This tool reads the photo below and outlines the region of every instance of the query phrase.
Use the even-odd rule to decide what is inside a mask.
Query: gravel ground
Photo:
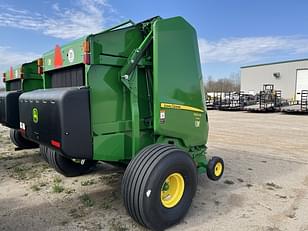
[[[197,194],[189,212],[183,221],[178,225],[169,229],[174,231],[183,230],[263,230],[267,231],[298,230],[308,230],[308,116],[285,115],[280,113],[258,114],[239,112],[231,112],[209,111],[210,131],[208,146],[210,156],[217,155],[223,157],[225,162],[225,175],[219,182],[210,182],[205,175],[199,176],[199,184]],[[123,206],[120,193],[120,187],[123,170],[100,164],[95,172],[85,176],[74,178],[66,178],[58,174],[45,163],[41,158],[38,150],[27,150],[15,151],[8,137],[8,129],[0,126],[0,230],[100,230],[144,230],[128,216]]]

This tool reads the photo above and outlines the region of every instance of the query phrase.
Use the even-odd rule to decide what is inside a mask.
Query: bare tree
[[[229,77],[230,78],[225,78],[214,80],[213,80],[212,76],[208,76],[208,79],[206,83],[205,88],[207,92],[229,92],[240,91],[240,74],[238,73],[231,73]]]

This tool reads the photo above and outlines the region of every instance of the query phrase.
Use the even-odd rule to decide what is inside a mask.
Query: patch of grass
[[[75,209],[72,209],[69,211],[69,215],[75,219],[78,219],[84,216],[83,212],[79,209],[78,210],[74,208]]]
[[[40,187],[44,187],[47,186],[48,183],[46,182],[40,182],[39,185]]]
[[[40,182],[35,184],[30,187],[32,190],[33,191],[35,191],[36,192],[41,190],[41,188],[47,186],[47,183],[45,182]]]
[[[39,165],[34,165],[28,166],[20,164],[22,163],[18,163],[14,165],[6,168],[10,171],[10,172],[9,176],[17,180],[30,180],[36,178],[38,178],[37,179],[41,177],[41,173],[43,172]]]
[[[110,221],[110,230],[115,231],[125,231],[129,230],[126,226],[114,218]]]
[[[28,178],[27,176],[27,172],[31,169],[24,166],[15,166],[13,169],[13,173],[12,175],[15,179],[20,180],[24,180]]]
[[[65,191],[64,192],[69,195],[74,193],[76,190],[74,189],[65,189]]]
[[[60,193],[64,191],[64,187],[61,185],[57,183],[55,183],[52,187],[52,191],[55,193]]]
[[[81,181],[81,186],[87,186],[91,185],[96,184],[95,180],[93,179],[87,179],[89,180]]]
[[[64,226],[68,224],[70,222],[66,220],[65,220],[60,222],[61,226]]]
[[[11,156],[0,156],[0,160],[1,160],[5,161],[15,159]]]
[[[103,209],[107,209],[106,210],[111,208],[111,204],[107,201],[103,201],[103,202],[99,207]]]
[[[55,193],[60,193],[64,191],[64,185],[63,187],[60,183],[62,182],[62,180],[59,176],[55,176],[57,177],[54,177],[53,181],[54,183],[52,187],[52,191]]]
[[[55,176],[57,177],[54,177],[53,181],[55,184],[59,184],[63,181],[62,180],[59,176]]]
[[[120,176],[118,173],[112,173],[114,174],[103,175],[98,178],[102,181],[100,182],[102,182],[109,185],[112,185],[118,182],[119,182]]]
[[[90,207],[94,206],[94,202],[90,197],[88,194],[82,194],[84,195],[80,196],[80,200],[84,206],[89,207]]]
[[[36,191],[34,192],[40,191],[41,188],[40,187],[38,184],[35,184],[31,186],[32,191]]]

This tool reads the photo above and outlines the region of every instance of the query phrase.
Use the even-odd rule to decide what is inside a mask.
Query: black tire
[[[94,170],[96,166],[97,162],[98,161],[90,160],[86,160],[83,164],[75,162],[75,161],[66,157],[61,153],[50,148],[46,147],[46,153],[47,161],[50,165],[52,167],[59,173],[67,177],[73,177],[83,175],[88,173]]]
[[[19,130],[14,129],[10,129],[10,138],[13,144],[19,148],[23,149],[27,149],[38,148],[38,144],[37,144],[26,139]]]
[[[209,160],[207,170],[207,174],[208,178],[214,181],[218,181],[222,176],[224,172],[224,162],[222,158],[218,157],[214,156],[216,157],[213,157]],[[218,172],[217,169],[217,168],[219,168]],[[219,164],[220,166],[220,167],[218,166]]]
[[[128,212],[133,219],[142,225],[153,230],[163,230],[179,222],[186,214],[189,209],[196,191],[197,183],[197,168],[191,157],[185,152],[173,146],[169,145],[156,144],[144,148],[129,164],[124,174],[122,182],[122,194],[125,206]],[[180,174],[184,180],[184,189],[179,201],[173,207],[169,208],[164,206],[161,197],[162,188],[166,178],[175,173]]]
[[[46,146],[42,145],[38,146],[40,147],[40,153],[42,158],[48,163],[49,163],[47,155],[47,152],[48,148]]]

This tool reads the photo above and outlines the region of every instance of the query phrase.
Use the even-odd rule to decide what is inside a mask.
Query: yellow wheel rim
[[[222,174],[223,168],[223,166],[221,162],[217,162],[219,163],[216,163],[214,170],[214,173],[216,177],[218,177]]]
[[[171,208],[177,205],[181,199],[184,193],[185,183],[184,179],[182,175],[178,173],[173,173],[167,177],[161,188],[161,201],[164,207],[169,208]]]

